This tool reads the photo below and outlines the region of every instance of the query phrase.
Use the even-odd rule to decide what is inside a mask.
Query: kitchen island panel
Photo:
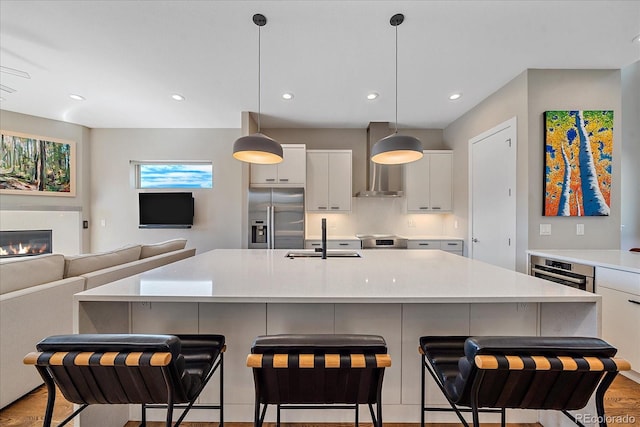
[[[246,366],[246,357],[256,336],[266,334],[266,320],[267,304],[231,304],[199,303],[199,328],[197,332],[201,334],[220,334],[225,335],[227,349],[224,355],[225,375],[225,409],[230,405],[254,405],[254,392],[252,370]],[[217,404],[219,400],[219,376],[215,374],[210,383],[203,392],[200,399],[203,402]]]
[[[538,326],[538,304],[522,302],[523,303],[497,303],[475,304],[470,306],[470,331],[469,335],[518,335],[533,336],[537,335]]]
[[[74,299],[74,316],[73,320],[74,324],[74,332],[86,334],[97,333],[130,333],[130,303],[118,301],[87,301],[79,302]]]
[[[404,304],[402,316],[402,358],[401,371],[403,388],[402,393],[402,405],[412,404],[419,405],[420,401],[420,388],[421,356],[418,351],[420,337],[430,335],[443,336],[452,335],[468,336],[470,328],[469,318],[470,304]],[[427,400],[430,406],[439,406],[448,403],[431,377],[427,373]],[[416,406],[416,413],[419,414],[419,408]]]
[[[383,400],[384,404],[401,404],[401,369],[393,369],[394,365],[400,366],[402,351],[402,304],[335,304],[335,334],[365,334],[380,335],[385,339],[392,362],[392,368],[386,369],[384,375]]]
[[[333,304],[267,304],[266,329],[268,335],[281,334],[334,334],[334,324],[335,310]]]
[[[583,304],[570,302],[562,303],[540,303],[540,336],[590,336],[601,337],[601,300],[590,304]]]
[[[198,303],[184,303],[144,302],[133,302],[131,305],[131,333],[148,334],[188,334],[197,333],[198,329]]]

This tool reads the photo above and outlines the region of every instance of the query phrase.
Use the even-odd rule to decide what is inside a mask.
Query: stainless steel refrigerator
[[[260,249],[304,249],[304,188],[250,188],[248,198],[249,248]]]

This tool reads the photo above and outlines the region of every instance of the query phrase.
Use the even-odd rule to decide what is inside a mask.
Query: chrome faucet
[[[322,241],[321,245],[322,253],[322,259],[326,259],[327,255],[327,237],[326,222],[326,218],[322,218],[321,226],[322,232],[322,238],[321,236]]]

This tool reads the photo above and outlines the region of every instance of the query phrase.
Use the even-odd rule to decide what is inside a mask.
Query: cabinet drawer
[[[361,249],[361,240],[327,240],[327,249],[354,249],[356,250]],[[305,240],[305,249],[310,249],[321,248],[321,240]]]
[[[408,249],[441,249],[441,241],[437,240],[408,240],[407,245]]]
[[[445,251],[462,251],[463,249],[463,241],[459,240],[445,240],[441,242],[441,249]]]
[[[596,291],[598,293],[598,287],[604,287],[621,291],[640,296],[640,274],[602,267],[596,267],[595,277]]]

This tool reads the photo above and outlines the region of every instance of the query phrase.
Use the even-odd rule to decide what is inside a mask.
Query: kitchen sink
[[[301,250],[291,251],[287,252],[285,256],[292,259],[295,258],[322,258],[322,252],[311,249],[309,250]],[[360,253],[356,251],[346,250],[339,250],[327,249],[327,258],[359,258],[361,257]]]

